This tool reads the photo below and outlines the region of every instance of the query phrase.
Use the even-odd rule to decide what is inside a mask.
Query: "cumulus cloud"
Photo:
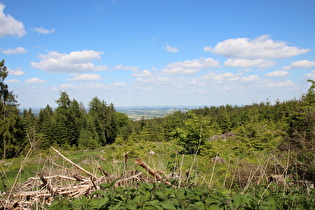
[[[72,75],[76,77],[69,79],[67,80],[71,81],[90,81],[101,80],[101,76],[96,74],[79,74],[81,75],[74,74],[76,75]]]
[[[300,49],[294,46],[288,46],[286,42],[280,41],[275,41],[271,39],[269,35],[264,35],[252,40],[246,38],[242,38],[230,39],[220,42],[213,48],[209,47],[209,46],[204,48],[205,51],[209,51],[216,54],[219,54],[226,57],[235,58],[244,58],[255,59],[259,58],[264,59],[272,59],[285,58],[290,57],[309,52],[311,49]]]
[[[8,14],[4,14],[3,9],[4,11],[5,5],[1,3],[0,4],[0,37],[9,36],[13,36],[22,37],[26,34],[23,23],[15,19],[11,16]]]
[[[265,76],[270,77],[282,77],[290,75],[289,74],[289,72],[285,71],[272,71],[274,72],[270,72],[265,75]]]
[[[55,29],[54,28],[50,29],[46,29],[42,27],[36,27],[38,28],[33,28],[33,32],[34,31],[41,34],[48,34],[56,32],[55,31]]]
[[[238,59],[232,58],[234,59],[229,59],[225,61],[224,66],[229,67],[236,67],[247,68],[258,67],[263,68],[267,68],[271,67],[275,65],[275,62],[273,61],[261,59]]]
[[[131,74],[131,76],[138,77],[148,77],[152,76],[152,72],[151,72],[147,70],[144,70]]]
[[[2,53],[5,54],[11,55],[12,54],[21,54],[26,53],[26,49],[22,47],[18,47],[14,49],[12,49],[2,50]]]
[[[301,61],[296,61],[291,64],[287,66],[285,66],[281,69],[285,70],[288,70],[300,68],[308,69],[309,68],[315,67],[315,61],[303,60],[299,60]]]
[[[213,67],[217,67],[219,66],[219,62],[211,58],[200,58],[198,59],[188,60],[181,62],[177,62],[168,64],[162,71],[164,73],[168,75],[174,76],[183,75],[192,75],[198,73],[200,70],[209,69]]]
[[[178,48],[171,46],[167,45],[164,47],[162,48],[164,49],[168,52],[176,53],[179,52]]]
[[[252,82],[260,80],[258,79],[260,78],[256,75],[251,75],[247,77],[242,77],[241,80],[241,82]]]
[[[37,63],[35,62],[31,62],[31,66],[34,68],[40,69],[47,72],[55,72],[76,73],[88,71],[102,71],[107,70],[107,66],[96,66],[90,62],[93,60],[99,60],[102,52],[97,52],[93,50],[84,50],[82,51],[74,51],[68,54],[61,53],[57,52],[50,52],[46,55],[40,55],[41,61]]]
[[[25,74],[24,71],[20,70],[22,69],[17,68],[16,70],[8,69],[9,75],[20,76],[24,75]]]
[[[38,78],[32,78],[27,80],[26,79],[25,83],[32,84],[42,84],[47,82]]]

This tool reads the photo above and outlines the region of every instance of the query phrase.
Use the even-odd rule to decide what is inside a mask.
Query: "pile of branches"
[[[85,177],[76,173],[68,175],[46,175],[42,173],[37,177],[30,177],[11,194],[7,196],[7,199],[0,199],[0,209],[31,209],[35,206],[43,206],[51,204],[56,196],[66,196],[74,198],[84,195],[89,195],[93,192],[101,189],[101,184],[106,183],[112,183],[114,188],[123,185],[133,182],[152,182],[159,181],[169,185],[172,184],[168,181],[175,176],[167,176],[162,172],[157,172],[151,168],[139,158],[135,159],[135,163],[145,169],[146,173],[135,171],[126,171],[119,177],[113,176],[100,167],[97,168],[101,172],[102,176],[98,177],[67,158],[54,148],[51,147],[59,156],[85,174]],[[125,166],[127,162],[128,153],[125,153],[124,160]],[[63,167],[54,163],[55,166]],[[147,175],[150,174],[150,177]]]

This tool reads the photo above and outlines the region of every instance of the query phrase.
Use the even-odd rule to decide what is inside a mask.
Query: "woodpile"
[[[103,176],[99,177],[76,164],[64,156],[57,150],[55,148],[51,147],[57,154],[81,172],[80,174],[85,174],[85,176],[79,175],[75,170],[73,175],[69,172],[72,171],[65,168],[61,171],[67,171],[69,175],[49,175],[41,174],[37,177],[30,177],[24,183],[17,187],[9,193],[0,193],[0,209],[33,209],[35,205],[43,207],[46,205],[50,205],[54,200],[55,196],[64,196],[76,198],[82,195],[88,195],[97,190],[101,190],[101,184],[106,183],[111,183],[115,187],[131,184],[137,182],[152,182],[159,181],[171,185],[167,176],[162,176],[163,173],[159,173],[151,168],[139,158],[135,159],[135,163],[143,168],[149,174],[153,176],[149,177],[144,173],[137,171],[126,171],[126,165],[128,153],[124,153],[124,173],[119,177],[112,176],[112,175],[100,167],[97,168]],[[57,164],[52,162],[53,165],[61,167]]]

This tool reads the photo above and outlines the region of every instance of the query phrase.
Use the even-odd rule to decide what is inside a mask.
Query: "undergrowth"
[[[66,210],[71,209],[155,209],[159,210],[166,209],[242,209],[315,209],[315,191],[312,190],[307,193],[300,189],[296,190],[284,189],[283,187],[274,185],[270,187],[261,186],[252,188],[250,193],[244,193],[226,190],[221,190],[211,189],[205,186],[183,186],[177,188],[161,183],[138,183],[138,186],[129,186],[113,188],[111,184],[102,184],[102,190],[94,191],[89,197],[83,196],[75,199],[61,198],[56,199],[47,209],[62,209]]]
[[[103,176],[96,168],[101,167],[114,177],[119,177],[127,171],[145,171],[134,163],[135,157],[139,157],[152,168],[165,174],[176,174],[182,179],[173,179],[172,186],[159,182],[152,183],[146,182],[136,182],[115,188],[113,183],[101,183],[101,189],[95,191],[88,195],[76,198],[64,197],[55,197],[53,203],[49,206],[45,206],[44,209],[146,209],[315,209],[315,190],[302,183],[294,182],[294,175],[292,181],[288,180],[282,183],[270,183],[267,177],[271,174],[287,174],[289,165],[289,153],[283,154],[283,158],[270,153],[252,153],[252,157],[242,158],[237,158],[233,155],[222,156],[225,160],[224,164],[212,162],[210,157],[205,155],[185,155],[180,153],[181,148],[174,146],[170,143],[156,143],[150,142],[138,144],[112,145],[94,150],[68,151],[61,150],[62,154],[85,169],[98,176]],[[50,150],[45,152],[38,152],[26,160],[21,158],[12,159],[0,163],[1,171],[0,189],[3,197],[13,187],[17,187],[30,177],[35,177],[42,173],[57,174],[65,171],[56,165],[66,168],[73,167]],[[129,152],[126,164],[124,164],[124,155]],[[157,153],[153,156],[147,153],[151,150]],[[23,170],[18,170],[23,162]],[[44,206],[40,205],[34,209],[39,209]],[[75,173],[75,168],[70,172]],[[14,182],[18,175],[17,183]]]

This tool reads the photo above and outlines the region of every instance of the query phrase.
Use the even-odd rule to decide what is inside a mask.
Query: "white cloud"
[[[315,61],[303,60],[299,60],[301,61],[296,61],[291,64],[287,66],[285,66],[281,69],[285,70],[289,70],[299,68],[303,68],[307,69],[310,68],[315,67]]]
[[[147,70],[144,70],[131,74],[131,76],[138,77],[148,77],[152,76],[152,72],[151,72]]]
[[[210,72],[204,76],[204,78],[209,79],[215,81],[219,83],[230,81],[236,81],[240,79],[241,78],[241,74],[234,74],[230,72]]]
[[[211,52],[212,50],[213,49],[209,46],[207,46],[202,49],[206,52]]]
[[[288,46],[286,42],[280,41],[275,41],[271,39],[268,35],[264,35],[252,40],[247,38],[243,38],[229,39],[218,43],[214,48],[206,47],[204,49],[211,52],[216,54],[220,54],[226,57],[237,58],[249,58],[256,59],[254,58],[269,59],[273,59],[290,57],[305,53],[310,51],[310,49],[299,49],[298,47],[294,47]]]
[[[47,82],[38,78],[32,78],[27,80],[26,79],[25,83],[32,84],[42,84]]]
[[[14,79],[9,79],[11,80],[7,80],[6,83],[9,84],[14,84],[21,83],[21,81]]]
[[[101,80],[101,76],[96,74],[83,74],[79,75],[75,75],[75,77],[67,80],[71,81],[88,81]]]
[[[213,67],[217,67],[219,66],[219,62],[211,58],[198,58],[200,59],[188,60],[181,62],[177,62],[168,64],[166,68],[163,69],[162,72],[168,75],[174,76],[183,75],[192,75],[198,73],[200,70],[209,69]]]
[[[288,80],[287,81],[279,82],[272,82],[270,81],[263,84],[267,87],[275,88],[284,87],[290,87],[294,86],[294,83],[292,81]]]
[[[241,80],[243,82],[252,82],[260,80],[258,79],[260,78],[256,75],[251,75],[247,77],[242,77]]]
[[[272,71],[274,72],[270,72],[265,75],[265,76],[270,77],[281,77],[288,76],[290,73],[286,71]]]
[[[63,72],[70,73],[90,71],[102,71],[107,70],[107,66],[96,66],[90,62],[93,60],[100,59],[101,52],[97,52],[93,50],[85,50],[81,51],[74,51],[68,54],[61,53],[57,52],[50,52],[46,55],[40,55],[41,60],[39,63],[31,62],[31,66],[34,68],[40,69],[47,72]]]
[[[139,67],[135,67],[125,66],[121,64],[117,64],[119,65],[115,65],[112,69],[113,70],[120,70],[129,71],[127,70],[134,71],[140,71],[140,68]]]
[[[16,47],[18,48],[12,49],[2,50],[3,55],[4,54],[9,54],[7,55],[14,54],[21,54],[26,53],[26,52],[25,48],[21,47]]]
[[[254,67],[267,68],[272,67],[275,63],[276,62],[268,60],[260,59],[229,59],[225,61],[224,66],[229,67],[233,67],[250,68]]]
[[[24,75],[25,74],[24,71],[20,70],[22,69],[17,68],[16,70],[8,69],[9,75],[20,76]]]
[[[310,79],[314,80],[315,78],[315,70],[314,70],[306,74],[305,75],[306,79]]]
[[[48,34],[56,32],[55,31],[55,29],[51,28],[53,29],[46,29],[42,27],[36,27],[38,28],[33,28],[33,32],[34,31],[41,34]]]
[[[167,45],[164,47],[162,48],[164,49],[168,52],[176,53],[179,52],[178,48]]]
[[[26,32],[25,31],[23,23],[14,19],[13,17],[8,14],[4,14],[3,9],[4,11],[5,5],[1,3],[0,4],[0,37],[9,36],[9,35],[14,36],[20,37],[24,36]]]

